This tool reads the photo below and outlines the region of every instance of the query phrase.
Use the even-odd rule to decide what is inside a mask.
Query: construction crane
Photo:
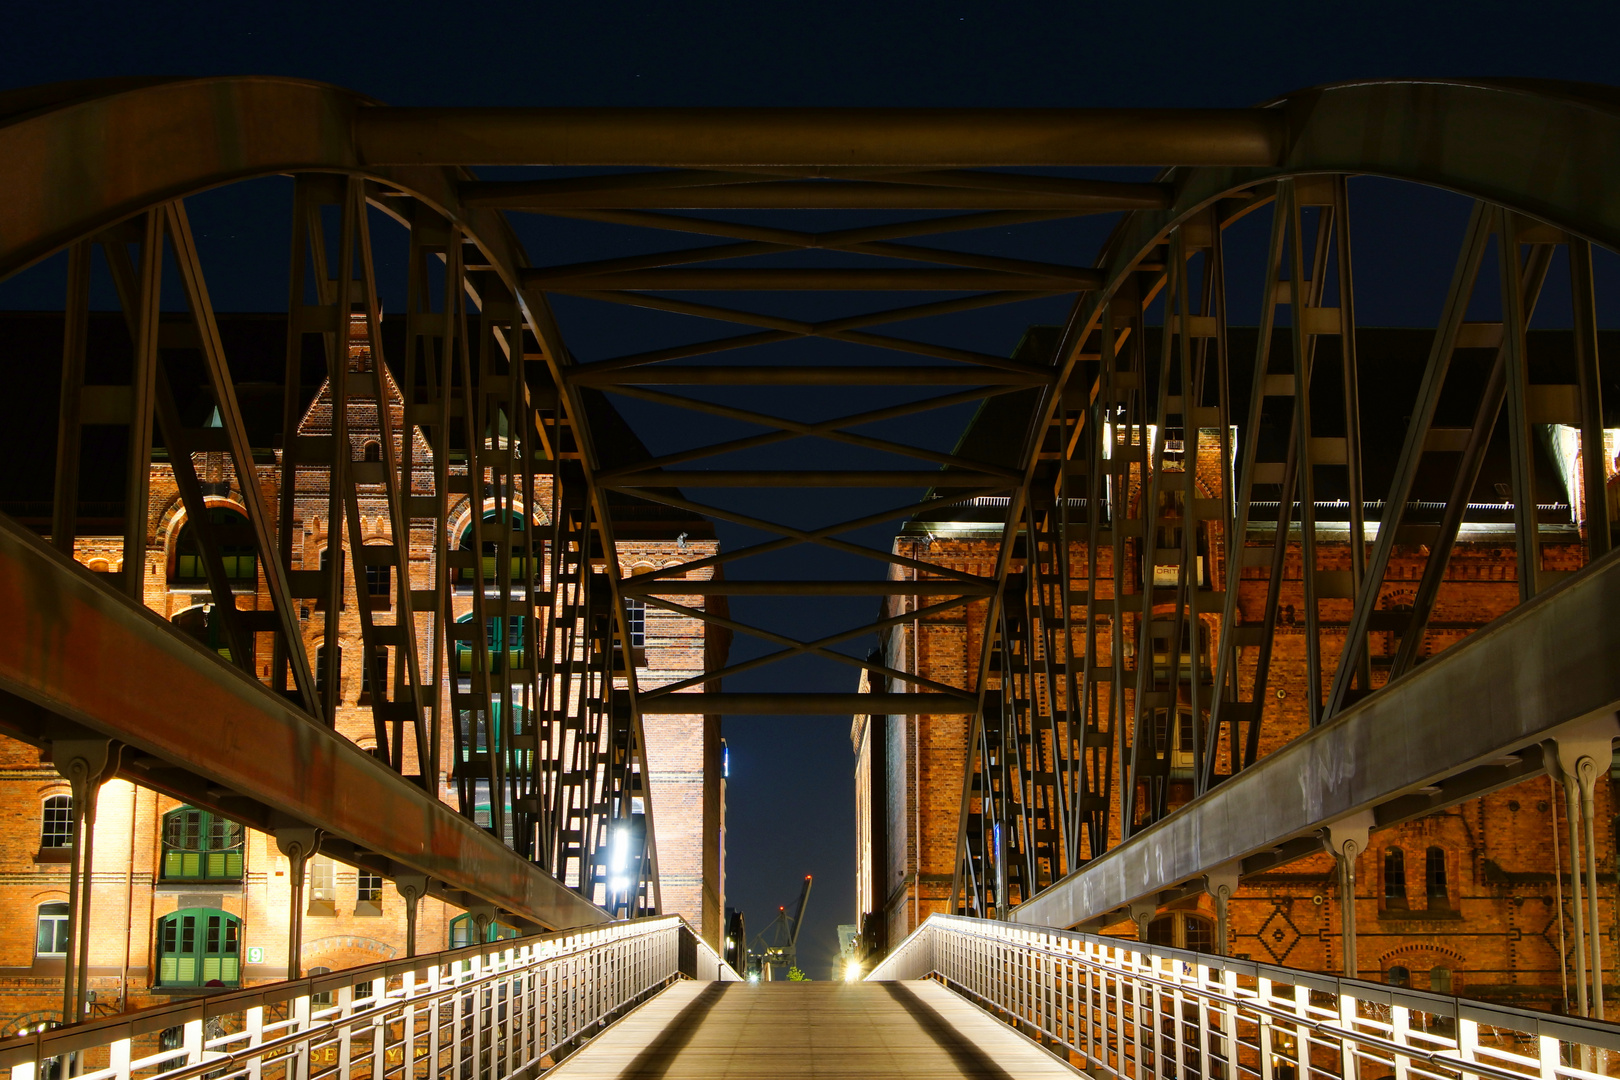
[[[812,884],[812,875],[806,875],[794,912],[790,917],[785,906],[779,906],[777,918],[753,941],[749,954],[749,978],[770,981],[778,977],[773,969],[782,968],[781,978],[796,968],[796,944]]]

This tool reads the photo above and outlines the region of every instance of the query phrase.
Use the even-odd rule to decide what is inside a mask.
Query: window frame
[[[194,521],[188,516],[176,531],[166,584],[171,589],[185,591],[188,586],[207,586],[207,574],[202,552],[194,537]],[[232,592],[256,592],[259,576],[257,545],[251,542],[226,543],[222,541],[219,546],[226,577],[231,584]],[[212,527],[234,526],[251,531],[251,523],[245,512],[236,506],[208,506],[205,511]],[[188,540],[193,551],[184,550]]]
[[[383,876],[362,868],[358,873],[356,887],[356,900],[354,915],[358,917],[377,917],[382,915],[382,900],[384,881]],[[371,886],[369,882],[375,882],[375,886]]]
[[[71,915],[69,904],[64,901],[50,901],[39,904],[36,908],[35,959],[65,959],[69,943]],[[47,921],[52,925],[53,943],[59,936],[62,947],[59,951],[43,951],[39,948]]]
[[[1381,908],[1388,910],[1408,910],[1409,904],[1404,859],[1404,849],[1394,845],[1385,847],[1382,865],[1382,872]]]
[[[232,819],[188,804],[177,807],[165,813],[160,820],[160,882],[241,882],[245,871],[245,827]],[[188,824],[195,830],[196,848],[171,841],[171,822],[178,822],[188,815],[195,815],[195,821]],[[196,873],[186,873],[189,855],[195,855]],[[235,843],[219,843],[230,836],[234,829]]]
[[[192,907],[179,909],[159,919],[155,936],[155,951],[157,955],[157,976],[153,986],[161,988],[201,988],[214,979],[227,987],[241,986],[244,949],[241,917],[219,908]],[[188,959],[191,963],[188,976],[181,974]],[[217,962],[217,966],[210,968],[210,962]]]
[[[46,796],[41,802],[40,852],[72,852],[75,838],[73,801],[71,794],[57,792]],[[54,823],[66,826],[59,834],[51,828],[53,821],[53,811],[65,810],[65,817]],[[53,836],[60,836],[59,842],[52,842]]]
[[[305,869],[305,885],[307,893],[306,915],[316,917],[331,917],[336,915],[336,863],[327,856],[315,855],[309,859]],[[324,880],[325,884],[318,884],[318,877]]]

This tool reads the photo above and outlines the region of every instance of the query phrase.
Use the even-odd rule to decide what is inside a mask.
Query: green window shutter
[[[220,973],[218,977],[223,983],[234,984],[239,981],[239,961],[237,957],[229,956],[220,959]]]
[[[211,980],[221,980],[221,958],[216,956],[204,957],[202,963],[202,981],[206,983]]]
[[[180,956],[175,958],[175,968],[176,972],[175,983],[182,985],[195,985],[198,981],[196,976],[197,962],[194,956]]]
[[[224,876],[231,878],[240,878],[243,873],[243,853],[239,850],[224,853],[225,865]]]
[[[160,985],[175,985],[178,980],[178,958],[171,955],[161,957],[160,966],[159,981]]]
[[[201,854],[197,852],[183,852],[180,859],[182,877],[191,878],[200,877],[202,869],[201,860]]]
[[[226,853],[220,852],[209,852],[206,857],[207,862],[205,876],[209,878],[221,878],[226,876]]]
[[[180,876],[180,854],[174,851],[164,851],[162,874],[164,878],[174,878]]]

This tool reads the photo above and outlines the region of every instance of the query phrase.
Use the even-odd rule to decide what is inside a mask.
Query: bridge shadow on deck
[[[875,983],[816,982],[751,984],[682,982],[670,988],[606,1031],[547,1075],[558,1080],[676,1080],[779,1077],[968,1078],[979,1080],[1074,1077],[1080,1074],[1011,1029],[935,982]]]

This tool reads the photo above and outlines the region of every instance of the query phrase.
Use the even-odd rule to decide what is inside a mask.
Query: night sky
[[[430,4],[399,0],[388,4],[33,3],[8,5],[2,88],[113,75],[277,74],[337,83],[396,105],[739,106],[1248,106],[1305,86],[1357,78],[1508,75],[1620,84],[1615,5],[1599,3],[1158,4],[772,3]],[[847,718],[731,718],[724,729],[731,748],[728,903],[744,908],[755,933],[795,897],[805,873],[816,878],[800,962],[817,979],[829,974],[837,923],[854,921],[852,765]],[[1377,211],[1364,241],[1358,231],[1357,274],[1379,284],[1357,296],[1366,325],[1428,325],[1435,315],[1467,208],[1459,198],[1370,181],[1353,190]],[[284,308],[287,182],[271,180],[195,199],[193,211],[217,309],[246,311]],[[591,360],[670,343],[669,323],[577,301],[557,303],[559,318],[576,356]],[[1110,222],[1094,220],[980,238],[982,250],[1088,265]],[[518,225],[534,264],[620,255],[623,235],[600,228],[529,218]],[[1061,321],[1065,305],[1049,302],[959,324],[953,344],[1006,354],[1028,323]],[[48,264],[0,286],[0,307],[59,307],[61,269]],[[694,435],[670,414],[619,403],[655,454],[689,444]],[[751,567],[745,576],[876,575],[876,564],[835,566],[818,555],[805,564]],[[736,601],[733,612],[803,637],[816,634],[781,603]],[[781,676],[806,689],[853,690],[853,669],[807,665]],[[966,417],[958,410],[913,433],[916,442],[949,447]],[[1403,240],[1417,224],[1450,236],[1429,261],[1411,258]],[[748,509],[771,517],[800,509],[758,495]],[[794,415],[827,415],[830,403],[810,396],[793,404]],[[726,690],[768,690],[773,681],[739,679]],[[721,539],[731,545],[758,536],[725,526]],[[1599,261],[1599,277],[1620,278],[1614,259]],[[853,619],[872,614],[865,602],[843,613]],[[841,227],[837,215],[823,215],[816,228]],[[810,308],[775,307],[782,315],[810,314]],[[882,529],[861,538],[886,547]],[[719,336],[707,325],[693,337]]]

